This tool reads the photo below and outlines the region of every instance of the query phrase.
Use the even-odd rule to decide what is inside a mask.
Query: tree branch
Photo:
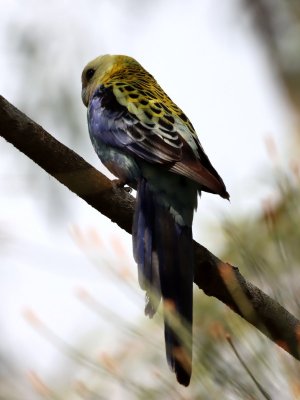
[[[78,155],[55,139],[40,126],[0,96],[0,135],[35,162],[43,169],[101,213],[109,218],[130,234],[135,202],[134,198],[123,189],[114,188],[112,182]],[[246,281],[237,268],[220,260],[201,245],[194,241],[195,263],[195,274],[194,281],[207,295],[217,298],[296,358],[300,361],[300,321],[274,300],[251,283]]]

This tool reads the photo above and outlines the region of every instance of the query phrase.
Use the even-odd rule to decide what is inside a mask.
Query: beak
[[[81,96],[83,102],[86,107],[88,106],[87,92],[86,87],[82,87]]]

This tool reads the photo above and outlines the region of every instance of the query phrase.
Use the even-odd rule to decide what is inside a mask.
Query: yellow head
[[[119,55],[111,55],[107,54],[96,58],[87,64],[82,73],[82,100],[86,107],[88,105],[90,98],[98,86],[107,82],[114,73],[126,68],[130,66],[135,67],[142,68],[140,64],[135,60],[129,56]]]

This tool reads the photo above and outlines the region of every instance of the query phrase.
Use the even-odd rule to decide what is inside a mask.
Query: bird
[[[125,55],[113,55],[108,54],[97,57],[87,64],[82,73],[82,100],[87,109],[87,119],[90,138],[97,155],[110,172],[117,177],[117,186],[128,186],[136,190],[136,201],[132,229],[133,255],[138,267],[138,279],[141,289],[146,292],[145,314],[151,318],[156,312],[161,301],[163,310],[166,357],[171,370],[176,374],[177,381],[184,386],[189,386],[192,372],[192,339],[194,262],[192,229],[193,215],[197,207],[197,199],[202,191],[220,195],[222,198],[229,199],[229,195],[222,179],[212,165],[201,144],[192,124],[184,113],[169,97],[163,90],[152,75],[144,69],[140,63],[133,58]]]

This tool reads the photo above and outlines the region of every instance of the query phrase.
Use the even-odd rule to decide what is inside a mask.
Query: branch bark
[[[0,95],[0,135],[35,162],[43,169],[101,213],[130,234],[135,203],[134,198],[123,189],[114,188],[111,181],[89,164],[81,157],[58,141],[41,127],[16,108]],[[277,302],[244,278],[236,267],[222,261],[201,245],[194,241],[195,262],[194,281],[208,296],[212,296],[223,302],[239,315],[251,324],[297,359],[300,360],[300,321]]]

